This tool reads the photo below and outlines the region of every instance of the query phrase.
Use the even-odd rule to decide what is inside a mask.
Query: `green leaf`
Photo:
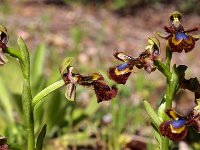
[[[7,118],[9,121],[9,123],[14,123],[13,109],[11,99],[10,91],[7,89],[5,83],[4,85],[4,81],[0,75],[0,84],[1,82],[0,87],[0,107],[1,105],[6,113],[7,117]]]
[[[153,133],[156,140],[159,145],[159,147],[161,147],[162,141],[161,135],[159,134],[158,130],[154,124],[151,124],[153,129]]]
[[[21,64],[22,70],[22,71],[24,78],[30,78],[30,62],[28,49],[24,41],[21,37],[19,37],[18,42],[18,44],[20,49],[22,60]]]
[[[22,101],[23,109],[25,120],[25,124],[27,132],[27,149],[30,150],[34,149],[35,144],[34,127],[34,122],[32,106],[31,100],[32,102],[32,97],[30,85],[30,63],[29,52],[27,47],[24,41],[21,37],[19,37],[18,42],[18,43],[20,50],[22,58],[22,61],[20,61],[22,71],[24,80],[23,86],[22,97]]]
[[[161,118],[165,118],[165,114],[166,116],[165,112],[166,106],[166,102],[165,102],[161,104],[158,109],[158,116]]]
[[[72,57],[68,57],[64,58],[64,59],[61,63],[59,67],[61,75],[62,74],[63,74],[65,70],[71,63],[73,59]]]
[[[42,150],[44,139],[45,138],[47,125],[45,124],[42,129],[38,136],[38,138],[36,144],[36,150]]]
[[[155,111],[150,104],[150,103],[144,100],[144,105],[147,112],[150,118],[154,125],[158,128],[161,123],[161,121],[159,117],[156,113]]]

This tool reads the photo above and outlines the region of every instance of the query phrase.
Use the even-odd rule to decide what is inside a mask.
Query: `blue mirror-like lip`
[[[118,70],[121,71],[125,69],[130,67],[129,63],[127,62],[122,64],[121,64],[118,66],[117,67]]]
[[[183,32],[179,32],[175,34],[176,41],[177,40],[181,40],[185,39],[186,40],[190,38]]]
[[[173,120],[166,123],[173,125],[172,126],[172,127],[177,129],[182,127],[186,124],[186,120],[184,119],[180,119],[178,120]]]

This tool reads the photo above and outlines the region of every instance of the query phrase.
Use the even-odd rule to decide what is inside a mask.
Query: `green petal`
[[[0,53],[0,65],[3,65],[7,63],[8,61],[7,57],[2,53]]]
[[[76,85],[72,83],[70,83],[66,85],[66,89],[65,96],[68,100],[73,101],[75,101],[76,93]]]
[[[8,35],[7,30],[5,26],[4,25],[0,25],[0,34],[5,33],[6,35],[7,37]]]

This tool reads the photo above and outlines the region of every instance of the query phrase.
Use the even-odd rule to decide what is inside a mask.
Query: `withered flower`
[[[148,39],[148,46],[146,47],[146,51],[142,52],[137,59],[138,59],[139,62],[140,63],[135,66],[139,69],[143,67],[146,72],[150,73],[156,70],[156,69],[153,63],[154,60],[157,60],[160,54],[160,43],[157,38],[153,37],[149,38]]]
[[[182,24],[182,16],[180,12],[175,11],[170,15],[169,20],[170,27],[165,26],[164,28],[167,34],[156,32],[157,35],[162,38],[168,40],[168,44],[172,52],[179,52],[179,53],[183,51],[183,49],[186,53],[191,51],[195,46],[195,41],[199,40],[200,39],[200,35],[190,35],[191,32],[198,31],[198,27],[190,28],[192,29],[185,30]]]
[[[104,77],[99,73],[94,73],[90,75],[86,76],[80,75],[82,74],[72,72],[73,68],[70,64],[72,60],[67,59],[69,60],[68,61],[66,60],[62,61],[65,62],[60,65],[60,72],[64,81],[66,86],[66,90],[65,94],[66,98],[72,101],[76,100],[75,99],[76,93],[76,84],[89,87],[93,87],[97,98],[98,103],[103,101],[107,101],[110,100],[116,96],[118,92],[118,89],[114,86],[111,87],[106,84],[104,80]],[[66,64],[65,66],[62,64]]]
[[[160,44],[157,38],[151,37],[152,38],[148,38],[148,46],[146,47],[146,51],[141,53],[139,56],[140,57],[133,57],[129,55],[124,52],[118,52],[114,53],[114,57],[119,60],[123,62],[122,64],[109,68],[108,73],[109,78],[112,80],[113,80],[119,84],[125,84],[128,78],[132,72],[135,65],[138,69],[140,69],[144,68],[148,73],[150,73],[155,70],[155,68],[153,64],[153,61],[157,59],[160,54]]]
[[[2,25],[0,25],[0,65],[5,65],[3,64],[7,63],[8,60],[7,59],[3,52],[3,51],[6,47],[6,45],[8,41],[8,36],[6,27]]]
[[[187,116],[184,117],[180,115],[173,110],[172,109],[168,109],[165,111],[168,116],[173,120],[166,121],[162,123],[161,124],[159,127],[159,132],[164,136],[165,136],[171,140],[177,142],[183,140],[187,134],[188,130],[188,126],[192,126],[191,125],[198,131],[200,128],[200,127],[197,123],[197,118],[199,121],[199,114],[194,114],[193,112]]]

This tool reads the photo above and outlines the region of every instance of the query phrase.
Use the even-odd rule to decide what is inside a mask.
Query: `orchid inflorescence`
[[[112,80],[118,84],[126,84],[129,77],[135,68],[140,69],[144,69],[147,73],[151,73],[157,69],[166,76],[168,87],[162,103],[166,105],[163,111],[167,114],[164,116],[160,116],[154,120],[154,116],[157,117],[157,114],[153,112],[152,108],[148,106],[146,109],[157,129],[156,130],[163,136],[177,142],[184,139],[186,137],[188,130],[188,126],[192,126],[200,134],[200,84],[197,78],[185,79],[185,72],[188,66],[180,65],[177,67],[174,65],[171,73],[170,64],[172,55],[175,51],[179,53],[183,51],[188,52],[192,51],[195,46],[195,42],[200,39],[200,35],[191,35],[190,33],[198,30],[198,26],[188,30],[185,30],[182,24],[182,15],[176,11],[170,15],[169,19],[170,27],[165,26],[164,28],[167,34],[156,32],[154,33],[162,38],[167,40],[166,51],[166,64],[163,64],[160,60],[160,53],[161,53],[159,40],[155,37],[148,38],[147,42],[148,44],[143,52],[140,53],[138,57],[134,57],[122,51],[118,51],[113,54],[115,59],[122,61],[121,64],[108,68],[107,73],[110,80]],[[62,78],[61,81],[56,84],[57,88],[65,85],[66,87],[65,97],[69,100],[74,101],[76,98],[76,86],[78,85],[86,87],[92,87],[97,98],[97,102],[108,101],[114,98],[118,93],[118,89],[116,85],[109,86],[100,72],[96,72],[88,75],[83,75],[73,71],[74,67],[71,65],[72,61],[72,57],[67,57],[61,62],[59,70]],[[26,121],[30,124],[27,125],[28,132],[33,132],[30,134],[34,135],[34,126],[32,121],[31,123],[29,116],[33,115],[33,111],[36,104],[44,97],[56,89],[53,85],[46,88],[33,98],[32,106],[33,108],[30,107],[32,98],[30,94],[32,92],[26,92],[26,90],[30,90],[30,62],[27,48],[22,39],[19,40],[20,53],[18,52],[10,52],[7,46],[8,38],[7,30],[4,26],[0,25],[0,65],[6,64],[7,59],[3,53],[7,53],[20,59],[20,61],[25,81],[24,87],[27,88],[24,93],[27,94],[24,98],[29,98],[23,100],[29,103],[24,103],[23,108],[28,105],[32,110],[24,109],[28,115],[27,116]],[[176,111],[172,109],[172,101],[179,88],[185,89],[189,90],[195,94],[195,99],[196,107],[186,116],[179,115]],[[160,145],[168,146],[166,141],[165,144]],[[34,138],[31,139],[33,144]],[[31,130],[28,129],[31,125]],[[171,120],[167,119],[171,117]]]

